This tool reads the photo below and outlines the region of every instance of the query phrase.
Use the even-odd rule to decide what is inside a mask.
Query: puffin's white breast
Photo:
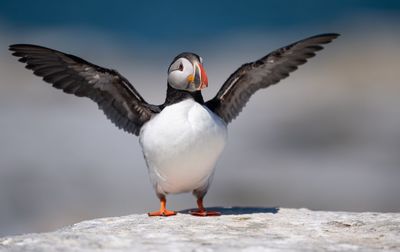
[[[179,193],[194,190],[207,184],[210,177],[213,173],[216,162],[222,151],[225,145],[227,136],[227,129],[225,123],[216,115],[207,108],[191,99],[188,99],[181,102],[166,107],[162,111],[143,126],[140,133],[140,141],[149,171],[150,178],[159,193]]]

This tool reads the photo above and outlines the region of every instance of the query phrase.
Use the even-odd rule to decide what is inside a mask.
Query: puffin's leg
[[[203,199],[207,191],[198,191],[197,190],[193,191],[193,193],[197,198],[197,203],[198,209],[193,211],[188,212],[191,214],[191,215],[204,217],[207,216],[220,216],[221,214],[220,212],[216,211],[209,211],[205,209],[203,203]]]
[[[150,212],[149,211],[148,216],[154,217],[152,216],[162,216],[166,217],[175,215],[178,214],[174,211],[168,210],[166,208],[166,198],[165,196],[161,196],[160,199],[160,210],[158,211]]]

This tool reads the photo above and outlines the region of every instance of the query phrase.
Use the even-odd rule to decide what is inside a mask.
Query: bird
[[[206,102],[203,98],[202,90],[208,86],[208,77],[203,65],[203,59],[195,53],[185,52],[176,56],[168,68],[166,98],[162,105],[149,104],[127,79],[115,70],[96,65],[76,56],[42,46],[29,44],[14,44],[9,46],[9,50],[36,75],[56,88],[79,97],[86,97],[94,101],[104,113],[106,117],[120,129],[132,134],[138,136],[150,179],[160,203],[159,210],[147,213],[151,216],[176,216],[176,211],[168,210],[166,206],[168,194],[192,192],[197,201],[197,209],[190,211],[193,216],[220,216],[220,212],[207,210],[204,206],[203,201],[211,183],[217,162],[227,142],[227,127],[239,114],[256,91],[278,83],[319,51],[327,44],[338,37],[338,33],[325,33],[303,39],[275,50],[257,60],[242,65],[228,77],[214,97]]]

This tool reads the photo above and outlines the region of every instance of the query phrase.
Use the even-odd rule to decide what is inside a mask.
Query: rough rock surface
[[[182,212],[176,216],[167,218],[157,217],[150,218],[143,214],[99,219],[85,221],[50,233],[30,234],[0,238],[0,251],[129,251],[267,251],[400,251],[400,213],[361,213],[313,211],[305,209],[248,208],[220,208],[224,215],[220,217],[194,217]]]

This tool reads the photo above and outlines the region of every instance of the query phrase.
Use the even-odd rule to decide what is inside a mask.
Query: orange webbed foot
[[[211,216],[220,216],[221,214],[220,212],[216,211],[208,211],[204,209],[205,210],[199,210],[189,211],[190,214],[194,216],[204,217]]]
[[[196,210],[189,211],[189,215],[190,214],[194,216],[204,217],[211,216],[220,216],[221,214],[220,212],[216,211],[207,211],[204,207],[203,202],[203,198],[198,198],[197,201],[198,209]]]
[[[148,213],[148,216],[153,217],[158,216],[167,217],[176,215],[178,213],[175,211],[173,211],[165,209],[163,210],[162,210],[151,212]]]
[[[148,215],[149,216],[151,217],[160,216],[164,217],[173,216],[177,214],[177,212],[169,210],[166,209],[166,200],[165,198],[161,198],[160,201],[160,209],[159,211],[149,212]]]

